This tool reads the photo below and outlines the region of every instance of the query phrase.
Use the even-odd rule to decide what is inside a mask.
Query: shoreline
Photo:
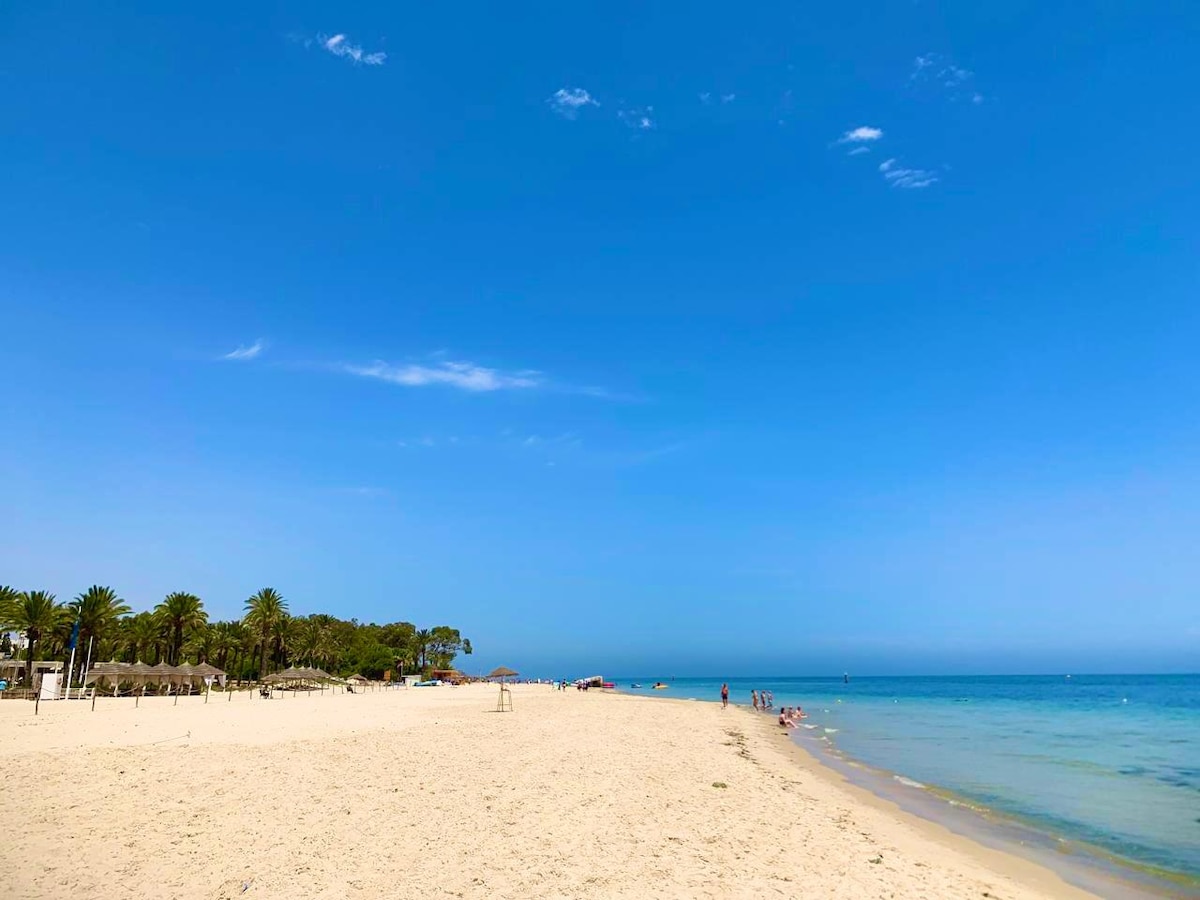
[[[744,704],[731,703],[729,707],[753,721],[764,742],[782,750],[793,765],[848,795],[863,805],[895,817],[930,840],[964,853],[997,873],[1052,896],[1082,900],[1104,897],[1113,900],[1113,895],[1093,893],[1093,889],[1069,881],[1057,870],[1043,862],[1025,857],[1011,848],[989,846],[974,837],[957,832],[935,819],[925,817],[904,807],[890,798],[859,784],[795,741],[792,730],[781,729],[775,716],[756,712]],[[720,703],[711,701],[649,695],[646,700],[682,703]]]
[[[1157,900],[1196,897],[1200,884],[1189,875],[1141,864],[1078,839],[1061,836],[1041,824],[1024,821],[1010,813],[991,809],[941,786],[915,783],[902,774],[869,765],[832,745],[809,748],[800,743],[801,734],[790,738],[799,750],[849,784],[862,789],[908,814],[938,825],[982,845],[1029,860],[1058,873],[1067,883],[1119,900]]]
[[[717,704],[514,685],[514,713],[498,714],[493,686],[474,686],[265,700],[237,695],[214,703],[101,700],[94,713],[78,701],[43,704],[39,718],[26,703],[0,704],[0,772],[6,784],[30,787],[4,792],[0,803],[11,837],[0,849],[0,880],[30,900],[89,895],[93,900],[319,898],[428,894],[433,885],[450,895],[486,898],[778,897],[925,900],[930,897],[1081,900],[1098,896],[1068,884],[1050,869],[977,843],[905,812],[839,777],[778,730],[771,719]]]
[[[757,713],[744,703],[729,704],[758,720],[767,733],[786,738],[797,765],[855,794],[864,803],[875,804],[931,829],[928,834],[936,840],[966,841],[979,851],[1003,855],[992,861],[1017,877],[1025,868],[1009,869],[1012,860],[1053,873],[1063,884],[1113,900],[1186,900],[1197,895],[1198,885],[1188,875],[1141,865],[1079,840],[1058,835],[1047,828],[1024,822],[1013,815],[983,807],[939,785],[917,785],[901,773],[872,766],[840,750],[834,741],[824,745],[797,729],[781,729],[774,714]],[[618,689],[617,693],[649,699],[719,704],[720,700],[643,695]]]

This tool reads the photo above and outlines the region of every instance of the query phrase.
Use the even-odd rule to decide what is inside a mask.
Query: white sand
[[[847,898],[1023,898],[1088,896],[1031,863],[979,847],[844,784],[780,737],[766,717],[735,708],[533,686],[514,687],[515,712],[496,714],[494,687],[478,686],[264,700],[248,696],[144,701],[101,699],[94,713],[85,702],[43,704],[38,718],[27,701],[0,701],[0,884],[15,898],[353,898],[748,897]]]

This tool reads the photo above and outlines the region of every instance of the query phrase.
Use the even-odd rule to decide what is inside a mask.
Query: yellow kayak
[[[663,689],[667,689],[669,686],[666,684],[661,683],[657,683],[653,685],[652,689],[658,690]]]

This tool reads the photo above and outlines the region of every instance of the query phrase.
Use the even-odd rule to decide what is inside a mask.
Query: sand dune
[[[248,696],[142,701],[101,699],[94,713],[82,702],[43,704],[39,717],[25,701],[0,702],[1,821],[0,880],[17,898],[333,898],[362,897],[596,898],[619,897],[997,898],[1085,897],[1044,869],[949,835],[862,795],[804,757],[763,718],[743,709],[532,686],[514,687],[515,712],[496,714],[493,687],[477,686],[263,700]]]

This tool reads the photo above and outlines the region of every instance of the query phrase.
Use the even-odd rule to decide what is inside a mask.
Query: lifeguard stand
[[[499,667],[486,677],[493,679],[499,679],[499,693],[496,708],[496,712],[512,711],[513,707],[510,689],[505,682],[508,677],[517,677],[519,673],[505,667]]]

